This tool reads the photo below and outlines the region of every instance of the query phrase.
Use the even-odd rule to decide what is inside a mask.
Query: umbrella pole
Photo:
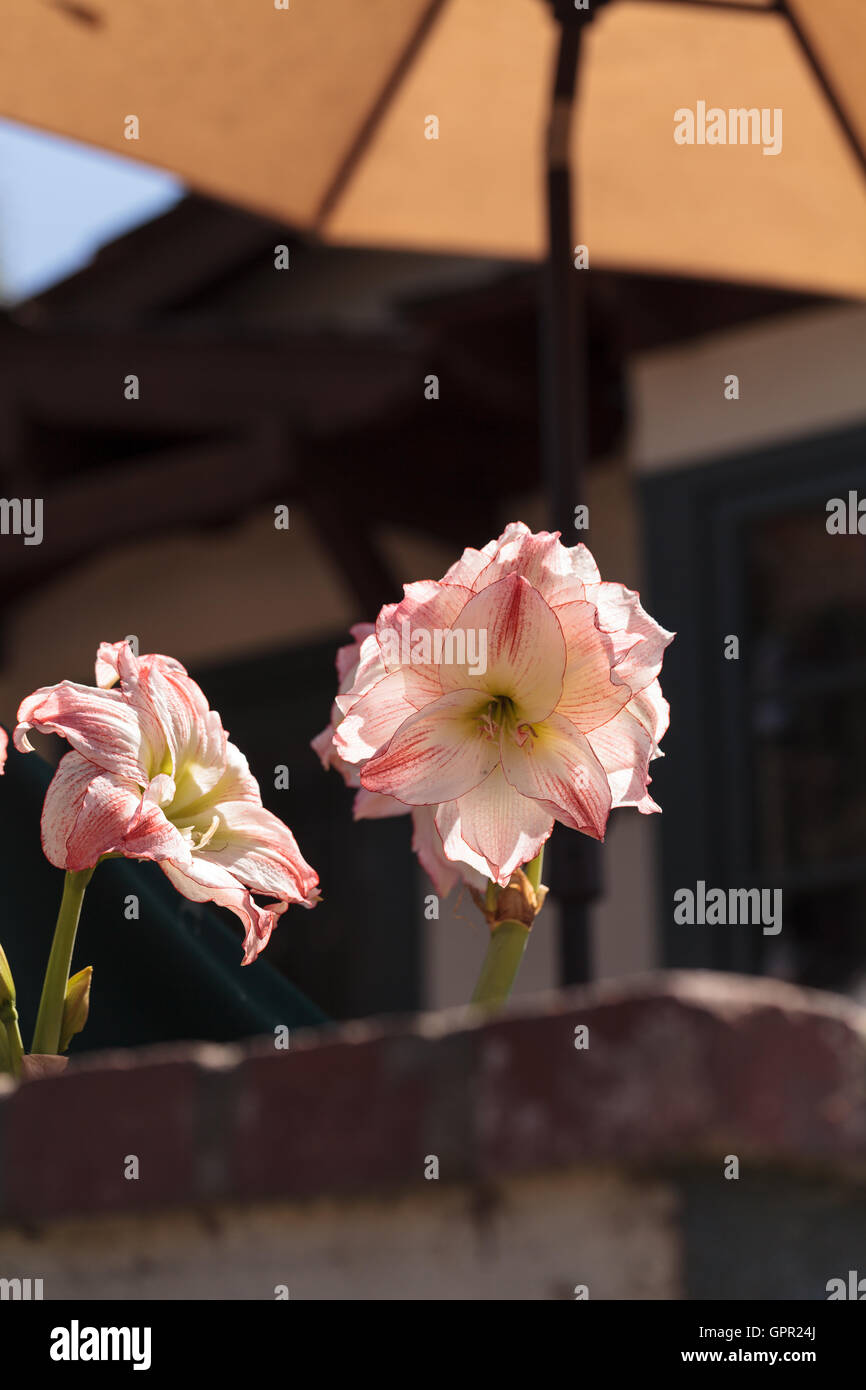
[[[589,454],[586,301],[586,271],[575,268],[573,192],[570,159],[572,120],[577,92],[582,32],[593,11],[576,9],[566,0],[553,0],[559,27],[559,47],[553,84],[547,140],[547,171],[548,255],[545,272],[541,365],[541,387],[543,474],[549,527],[561,531],[566,546],[582,539],[575,529],[575,508],[586,503],[585,482]],[[563,984],[586,982],[592,975],[588,905],[599,894],[600,846],[586,836],[569,837],[567,845],[555,832],[546,878],[561,910],[560,935],[560,977]]]

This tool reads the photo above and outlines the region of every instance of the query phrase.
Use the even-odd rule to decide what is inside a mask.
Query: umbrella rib
[[[350,145],[320,202],[314,220],[314,226],[320,230],[358,165],[397,91],[426,38],[446,0],[431,0],[415,29]]]
[[[817,58],[798,20],[789,7],[787,0],[777,0],[777,9],[788,21],[802,53],[818,82],[849,145],[863,172],[866,176],[866,151],[862,146],[851,124],[847,114]]]
[[[834,116],[862,171],[866,175],[866,154],[843,107],[810,44],[798,20],[790,8],[787,0],[774,0],[770,6],[758,7],[743,0],[678,0],[682,4],[689,4],[704,8],[714,8],[728,12],[734,11],[764,17],[770,14],[779,14],[788,22],[800,49],[832,110]]]

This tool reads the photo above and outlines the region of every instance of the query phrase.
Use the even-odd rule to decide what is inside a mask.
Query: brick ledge
[[[513,1173],[596,1163],[653,1167],[723,1161],[725,1154],[788,1168],[832,1165],[837,1173],[866,1176],[866,1010],[840,997],[772,981],[707,972],[660,973],[552,993],[512,1007],[492,1022],[465,1008],[406,1020],[368,1021],[292,1035],[290,1051],[276,1051],[269,1039],[241,1046],[185,1045],[100,1054],[71,1063],[66,1075],[22,1085],[0,1081],[0,1221],[30,1223],[74,1214],[155,1209],[228,1200],[304,1199],[318,1195],[371,1195],[424,1184],[425,1157],[436,1154],[444,1181],[489,1182]],[[138,1156],[140,1177],[133,1182],[123,1177],[127,1154]],[[589,1027],[589,1049],[574,1048],[575,1027]]]

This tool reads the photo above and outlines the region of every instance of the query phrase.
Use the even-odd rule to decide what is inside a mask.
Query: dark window
[[[666,963],[754,971],[784,976],[808,985],[852,991],[866,984],[866,535],[829,533],[827,502],[857,491],[866,499],[866,433],[858,431],[652,478],[644,485],[653,613],[679,633],[665,664],[664,690],[672,704],[672,725],[653,786],[664,809],[660,917]],[[783,890],[783,926],[778,935],[765,934],[760,925],[690,926],[673,922],[674,893],[703,879],[708,888],[761,887]],[[725,660],[725,642],[730,635],[740,638],[739,660]]]

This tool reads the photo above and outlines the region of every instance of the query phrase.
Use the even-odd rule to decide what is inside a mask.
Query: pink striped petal
[[[564,601],[577,601],[583,597],[583,585],[600,582],[600,574],[591,553],[583,543],[569,549],[562,544],[559,532],[534,534],[522,523],[510,523],[496,544],[496,550],[489,564],[475,579],[474,588],[478,591],[496,582],[510,572],[525,577],[551,604]]]
[[[160,866],[175,888],[186,898],[199,903],[212,902],[231,911],[240,918],[245,930],[243,964],[250,964],[265,947],[279,918],[286,909],[287,903],[278,903],[265,907],[258,905],[250,893],[228,870],[217,864],[205,861],[202,856],[194,856],[189,865],[180,865],[161,860]]]
[[[447,822],[448,816],[442,814],[452,807],[456,818],[457,801],[435,808],[431,806],[414,808],[412,812],[414,830],[412,848],[437,891],[443,897],[447,896],[459,881],[482,892],[487,882],[487,868],[484,860],[466,845],[460,836],[458,827],[450,833],[450,854],[446,855],[443,838],[438,827],[440,817]]]
[[[46,794],[41,819],[42,850],[55,867],[73,871],[93,867],[103,854],[119,851],[123,838],[140,805],[141,794],[137,787],[101,770],[77,753],[72,751],[62,758]]]
[[[101,774],[99,769],[77,752],[68,752],[60,761],[45,796],[41,820],[41,835],[43,851],[51,864],[62,869],[70,867],[67,861],[67,846],[91,782]],[[111,842],[120,836],[134,813],[137,799],[132,797],[128,806],[123,808],[109,836]]]
[[[384,607],[377,620],[376,633],[383,661],[387,669],[393,670],[402,665],[411,664],[421,668],[432,663],[433,633],[443,633],[452,627],[472,595],[469,589],[454,585],[444,585],[430,580],[404,585],[404,598],[400,603]],[[423,650],[426,646],[432,650],[428,660],[423,660]]]
[[[104,690],[64,681],[57,685],[39,689],[23,701],[18,711],[18,722],[14,735],[15,746],[22,752],[33,751],[26,733],[32,728],[44,733],[54,733],[66,738],[73,748],[98,767],[118,777],[144,785],[150,780],[151,770],[158,767],[164,753],[164,737],[156,720],[142,715],[120,691]]]
[[[628,686],[617,684],[611,679],[611,650],[609,642],[596,627],[596,609],[592,603],[579,601],[558,607],[556,614],[566,641],[567,657],[562,694],[556,711],[585,733],[607,722],[628,702],[631,692]]]
[[[472,788],[489,773],[499,760],[498,744],[483,732],[480,721],[489,701],[475,690],[451,692],[404,722],[385,748],[362,769],[361,782],[366,789],[393,796],[410,805],[433,804],[454,799]]]
[[[8,749],[8,735],[5,729],[0,726],[0,776],[4,772]]]
[[[416,715],[417,709],[407,696],[407,686],[412,674],[399,668],[383,678],[352,705],[351,710],[341,721],[334,734],[334,747],[339,757],[352,764],[368,759],[387,744],[404,722]]]
[[[636,806],[643,814],[661,810],[647,792],[649,763],[653,755],[654,740],[642,723],[631,711],[629,706],[608,723],[588,735],[589,743],[605,770],[612,794],[613,807]]]
[[[613,635],[613,641],[621,649],[614,666],[615,678],[628,685],[633,693],[637,693],[651,683],[659,674],[665,650],[676,635],[661,627],[640,605],[639,594],[618,583],[601,583],[587,590],[587,598],[597,606],[600,629]]]
[[[472,589],[476,580],[496,553],[499,542],[494,540],[489,542],[480,550],[469,548],[464,549],[461,558],[450,567],[441,582],[446,585],[454,585]]]
[[[340,774],[347,786],[356,788],[360,786],[358,769],[345,761],[337,752],[334,742],[334,735],[342,717],[337,710],[335,715],[332,711],[332,723],[311,741],[311,747],[318,756],[325,771],[332,768]]]
[[[270,896],[288,904],[312,905],[311,898],[317,898],[318,875],[304,859],[292,833],[281,820],[263,807],[244,802],[228,802],[218,805],[219,825],[206,847],[192,854],[196,863],[203,859],[228,870],[238,882],[255,893]],[[203,822],[198,829],[207,830]]]
[[[152,781],[141,798],[135,813],[116,848],[127,857],[156,861],[169,859],[183,863],[190,860],[191,842],[166,816],[165,810],[171,803],[175,791],[173,779],[161,774]],[[86,820],[89,808],[85,802],[81,820]]]
[[[603,839],[611,802],[611,793],[603,767],[586,737],[561,715],[555,714],[537,725],[521,747],[504,732],[501,739],[502,763],[506,777],[513,787],[524,795],[548,803],[570,817],[581,830],[595,838]]]
[[[654,744],[654,756],[662,756],[658,750],[658,744],[669,726],[670,718],[670,706],[662,695],[660,684],[657,678],[632,698],[627,707],[628,711],[638,719],[649,732]]]
[[[566,649],[561,627],[552,611],[541,596],[526,580],[514,573],[477,593],[465,606],[453,629],[476,633],[475,650],[480,652],[480,634],[486,634],[486,669],[483,674],[474,672],[469,661],[442,664],[439,669],[443,690],[473,689],[486,692],[495,697],[507,697],[516,703],[521,718],[532,721],[543,719],[554,709],[561,695],[566,659]]]
[[[107,690],[112,687],[119,681],[134,675],[139,658],[135,657],[126,639],[114,643],[102,642],[99,646],[95,663],[96,685]],[[174,669],[185,675],[185,668],[173,658],[159,654],[151,654],[145,660],[161,664],[165,669]]]
[[[502,886],[506,886],[514,870],[535,858],[553,829],[553,815],[537,801],[523,795],[508,783],[500,765],[480,785],[458,799],[456,804],[459,820],[452,830],[456,830],[468,846],[486,860],[489,876]]]
[[[139,660],[134,680],[122,677],[122,685],[145,723],[152,716],[162,728],[169,759],[169,769],[173,776],[186,765],[195,765],[197,779],[203,791],[219,781],[225,757],[226,737],[218,713],[210,710],[206,698],[196,683],[180,668],[162,665],[160,660],[147,657]]]
[[[346,689],[351,687],[353,677],[359,663],[361,646],[365,639],[375,633],[375,625],[368,623],[360,623],[353,626],[350,631],[354,639],[353,643],[344,646],[338,649],[336,660],[337,675],[340,688],[344,688],[344,682],[348,682]]]

